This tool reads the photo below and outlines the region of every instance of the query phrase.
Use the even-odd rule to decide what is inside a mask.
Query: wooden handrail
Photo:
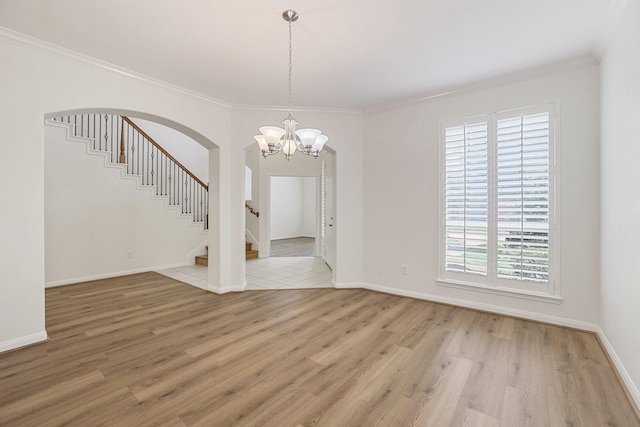
[[[246,208],[249,209],[250,213],[256,216],[257,217],[259,217],[259,212],[254,210],[248,203],[245,203]]]
[[[154,140],[126,116],[121,116],[123,120],[127,122],[131,126],[135,129],[153,144],[159,150],[163,153],[171,160],[177,165],[181,168],[192,178],[201,185],[208,191],[208,185],[205,184],[188,169],[177,160],[163,148]]]

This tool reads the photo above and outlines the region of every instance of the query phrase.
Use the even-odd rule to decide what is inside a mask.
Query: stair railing
[[[259,217],[259,212],[253,209],[249,204],[245,202],[245,206],[249,211],[249,212],[257,217]]]
[[[204,183],[133,122],[128,117],[108,114],[80,114],[52,118],[58,122],[73,125],[73,134],[78,137],[89,138],[92,150],[102,152],[106,155],[110,163],[122,165],[128,175],[137,176],[143,186],[152,186],[157,196],[166,196],[170,205],[179,207],[181,213],[191,215],[193,222],[204,224],[206,230],[208,226],[208,185]]]

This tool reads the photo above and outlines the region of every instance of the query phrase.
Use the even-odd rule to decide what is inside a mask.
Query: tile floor
[[[332,271],[321,258],[313,257],[273,257],[251,260],[247,260],[246,266],[247,290],[272,289],[286,289],[319,288],[332,287]]]
[[[162,270],[158,270],[157,272],[168,277],[202,288],[206,288],[208,283],[208,272],[206,266],[194,265],[186,266]]]
[[[275,258],[267,258],[247,260],[246,265],[247,290],[289,289],[320,288],[332,287],[332,271],[321,258],[313,257],[277,257]],[[161,274],[200,287],[207,287],[207,267],[193,265],[157,271]]]
[[[270,257],[314,257],[316,254],[316,246],[315,238],[311,237],[298,237],[293,238],[274,240],[270,240]]]

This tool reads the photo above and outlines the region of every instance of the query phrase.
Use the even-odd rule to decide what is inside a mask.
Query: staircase
[[[259,251],[255,250],[252,250],[252,244],[248,242],[247,241],[245,245],[246,255],[246,259],[257,259],[259,254]]]
[[[260,252],[256,250],[252,250],[252,244],[248,242],[245,242],[246,259],[257,259]],[[197,265],[208,266],[208,255],[200,255],[195,257],[195,264]]]
[[[89,153],[102,153],[108,166],[121,167],[124,176],[138,179],[139,187],[150,189],[155,197],[164,198],[169,206],[177,209],[180,215],[190,216],[193,223],[203,225],[204,229],[208,229],[208,186],[199,179],[127,117],[108,114],[78,114],[51,118],[48,123],[66,125],[70,135],[87,141]]]
[[[197,265],[208,266],[208,254],[204,254],[206,255],[200,255],[195,257],[195,264]]]

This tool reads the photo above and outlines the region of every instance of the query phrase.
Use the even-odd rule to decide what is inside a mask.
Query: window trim
[[[442,286],[466,289],[480,292],[503,295],[540,301],[558,303],[562,301],[559,283],[560,272],[559,267],[559,255],[560,251],[558,222],[559,214],[558,158],[557,153],[559,127],[558,123],[559,101],[554,101],[521,108],[506,109],[495,112],[440,121],[438,128],[439,184],[438,269],[437,283]],[[550,202],[549,219],[549,283],[539,283],[498,278],[496,264],[496,243],[497,233],[496,214],[497,202],[496,193],[497,149],[497,124],[499,120],[517,115],[527,115],[544,112],[549,113],[549,198]],[[445,132],[447,128],[472,123],[485,120],[488,128],[489,177],[488,182],[488,209],[489,213],[488,224],[489,231],[488,240],[487,275],[483,276],[467,273],[446,271],[446,157]]]

